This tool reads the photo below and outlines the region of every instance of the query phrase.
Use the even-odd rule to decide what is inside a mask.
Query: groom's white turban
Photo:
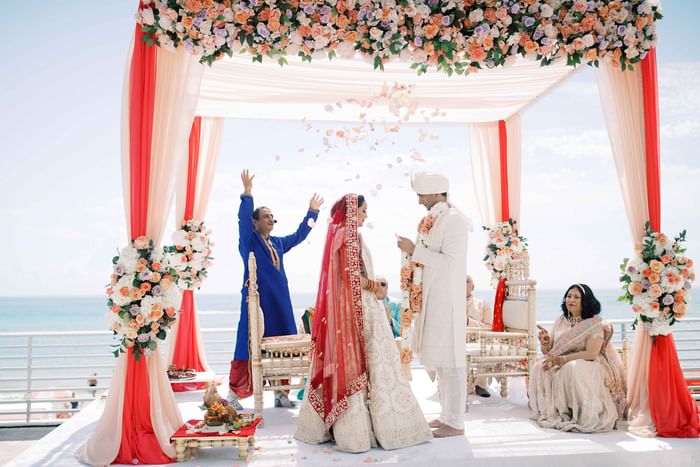
[[[415,192],[420,195],[443,193],[447,193],[449,190],[449,182],[446,176],[440,173],[426,172],[418,172],[414,174],[412,181],[412,187]]]

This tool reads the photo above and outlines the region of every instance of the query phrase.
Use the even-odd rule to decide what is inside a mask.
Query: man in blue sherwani
[[[239,223],[239,251],[243,259],[245,271],[243,281],[240,319],[238,325],[234,358],[231,362],[229,382],[231,404],[242,409],[238,400],[252,395],[252,385],[249,368],[247,293],[246,283],[248,279],[248,258],[250,251],[255,254],[257,266],[257,283],[260,296],[260,303],[264,316],[264,336],[288,335],[297,333],[288,284],[284,268],[283,255],[306,238],[316,222],[319,210],[324,200],[315,193],[309,203],[309,209],[294,234],[282,237],[270,236],[276,222],[270,209],[262,206],[255,209],[252,194],[253,176],[245,169],[241,174],[244,191],[241,196],[241,202],[238,215]],[[275,407],[293,407],[294,403],[290,401],[286,392],[275,391]]]

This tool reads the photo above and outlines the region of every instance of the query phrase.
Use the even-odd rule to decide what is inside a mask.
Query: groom
[[[422,364],[427,368],[437,370],[441,411],[439,418],[428,423],[434,429],[433,435],[438,438],[464,435],[463,413],[466,401],[466,326],[464,314],[466,307],[466,261],[468,233],[471,229],[469,220],[446,200],[449,187],[448,179],[443,174],[421,172],[414,175],[412,186],[418,197],[418,202],[429,211],[420,226],[427,226],[427,232],[420,233],[416,243],[404,237],[397,237],[397,246],[404,252],[412,256],[413,262],[423,264],[422,285],[422,307],[416,318],[413,346]]]

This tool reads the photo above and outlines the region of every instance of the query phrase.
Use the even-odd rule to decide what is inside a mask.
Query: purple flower
[[[160,285],[155,285],[151,290],[153,295],[160,296],[158,295],[162,295],[162,289]]]
[[[362,9],[358,11],[358,16],[357,14],[358,20],[359,21],[365,19],[366,14],[366,10]]]
[[[330,20],[330,16],[328,15],[324,15],[320,17],[320,22],[324,24],[328,24]]]
[[[609,41],[602,39],[599,46],[599,49],[603,50],[607,48],[609,44]]]
[[[515,44],[511,47],[510,51],[511,55],[515,55],[518,51],[519,50],[519,46],[516,44]]]
[[[646,278],[641,281],[641,286],[642,284],[643,289],[646,289],[650,287],[651,283],[649,280],[649,279]]]
[[[218,37],[225,37],[227,33],[228,32],[224,29],[218,28],[220,29],[215,29],[215,35]]]
[[[207,15],[207,11],[206,9],[202,9],[197,13],[197,17],[202,19],[202,20],[206,19]]]
[[[129,311],[132,316],[136,316],[139,312],[140,311],[140,307],[137,305],[135,304],[131,306]]]
[[[674,299],[673,295],[669,294],[665,294],[662,300],[662,303],[667,306],[672,304],[674,303]]]
[[[150,335],[147,333],[143,334],[139,334],[137,337],[138,342],[144,343],[149,341],[150,339]]]
[[[375,18],[375,13],[372,11],[368,11],[366,15],[366,18],[369,20],[371,20]]]
[[[495,65],[495,63],[493,59],[488,59],[485,63],[488,68],[493,68]]]
[[[443,26],[449,26],[451,23],[451,17],[447,15],[445,15],[444,17],[443,15],[441,22]]]
[[[303,9],[304,13],[308,15],[312,15],[315,11],[315,6],[313,5],[306,5]]]
[[[421,47],[423,45],[423,41],[421,37],[416,37],[414,42],[417,47]]]
[[[627,29],[626,26],[622,25],[619,25],[617,29],[617,34],[620,36],[624,35]]]
[[[119,275],[123,275],[124,272],[124,268],[120,264],[116,264],[113,269],[115,274]]]
[[[543,36],[543,32],[542,31],[538,29],[533,34],[533,40],[538,41]]]
[[[270,36],[270,33],[267,27],[264,23],[260,22],[256,25],[256,29],[258,33],[261,37],[266,38]]]
[[[148,270],[150,269],[146,269],[139,273],[139,279],[143,281],[148,281],[152,276],[152,271]]]
[[[201,25],[203,21],[203,19],[202,18],[198,16],[193,21],[193,25],[196,27],[202,26]]]
[[[534,18],[529,16],[526,16],[522,18],[522,20],[523,24],[527,27],[531,27],[535,23],[535,19]]]
[[[628,266],[627,268],[627,272],[628,274],[632,274],[637,272],[636,268],[633,266]]]
[[[435,6],[438,2],[440,0],[429,0],[429,2],[428,2],[431,6]]]
[[[331,12],[331,8],[327,5],[325,5],[321,8],[320,13],[320,14],[326,16],[330,14]]]
[[[516,3],[511,6],[510,11],[513,14],[517,14],[520,10],[520,5]]]
[[[259,3],[259,1],[257,0],[250,0],[250,2],[253,7],[257,7]]]
[[[619,48],[622,47],[623,44],[622,41],[618,41],[620,40],[616,41],[613,45],[615,48]]]
[[[193,42],[191,38],[187,38],[184,42],[184,47],[186,51],[191,53],[193,50],[193,46],[194,48]]]

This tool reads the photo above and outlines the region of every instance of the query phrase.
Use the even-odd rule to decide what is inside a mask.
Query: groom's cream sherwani
[[[437,220],[429,232],[424,245],[417,241],[413,256],[413,260],[424,265],[422,285],[422,310],[417,317],[413,343],[414,349],[423,365],[433,368],[442,367],[466,367],[466,325],[464,316],[466,307],[466,261],[469,226],[467,218],[456,208],[450,207]]]

